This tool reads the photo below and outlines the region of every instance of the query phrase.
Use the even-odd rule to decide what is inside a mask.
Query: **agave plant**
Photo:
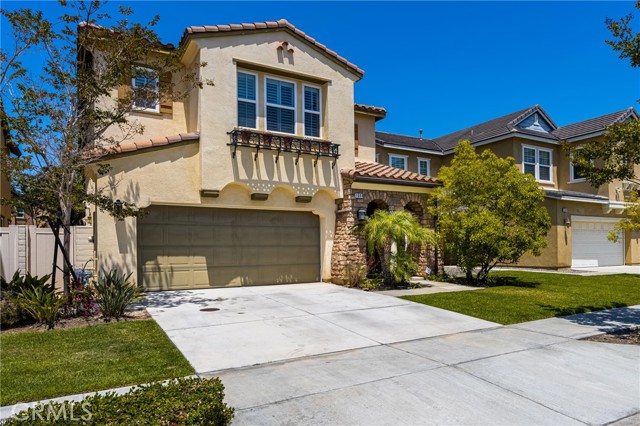
[[[96,295],[96,302],[106,322],[110,322],[112,318],[118,320],[123,317],[127,306],[137,299],[141,294],[139,289],[135,284],[130,282],[131,273],[126,275],[115,269],[108,272],[103,270],[99,275],[98,280],[94,284]]]

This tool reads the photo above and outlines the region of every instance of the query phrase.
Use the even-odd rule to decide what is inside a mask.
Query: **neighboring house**
[[[11,155],[20,156],[21,152],[18,146],[11,141],[11,136],[5,122],[0,122],[0,155],[6,156]],[[16,211],[15,214],[14,222],[12,222],[12,217],[13,211],[12,206],[7,203],[0,203],[0,227],[5,227],[11,224],[15,224],[15,220],[25,216],[24,211]],[[2,169],[2,162],[0,162],[0,199],[10,200],[12,197],[11,185],[5,173]]]
[[[558,127],[539,105],[532,107],[434,139],[425,139],[380,132],[376,133],[377,153],[379,162],[404,169],[436,176],[440,167],[450,163],[455,148],[461,140],[469,140],[479,151],[489,149],[501,157],[512,157],[523,172],[533,175],[545,191],[546,199],[544,203],[550,214],[553,225],[548,236],[548,245],[540,257],[525,256],[518,265],[551,268],[562,268],[586,266],[608,266],[640,263],[640,246],[638,233],[629,234],[619,243],[610,242],[607,237],[614,224],[622,218],[625,197],[631,190],[640,190],[640,181],[616,181],[598,188],[591,186],[580,174],[580,170],[572,164],[560,145],[563,140],[578,145],[598,140],[605,133],[605,127],[615,123],[639,118],[637,112],[631,108],[562,127]],[[636,165],[636,176],[640,176],[640,165]]]
[[[145,140],[119,144],[106,159],[112,168],[108,176],[93,175],[98,187],[112,188],[112,197],[143,207],[149,214],[140,219],[116,220],[104,212],[96,211],[96,245],[99,269],[116,267],[135,274],[142,285],[151,290],[343,280],[346,265],[376,261],[367,258],[363,241],[352,232],[354,224],[377,209],[409,210],[428,228],[435,224],[424,208],[435,186],[437,169],[449,158],[438,142],[374,132],[376,123],[387,114],[383,108],[354,104],[354,84],[363,77],[363,70],[285,21],[187,28],[179,44],[185,47],[183,62],[186,68],[204,61],[210,65],[198,69],[203,79],[212,79],[216,85],[194,90],[186,100],[158,105],[144,105],[130,117],[145,126]],[[416,248],[421,270],[438,265],[439,253]],[[557,159],[557,138],[543,136],[529,143],[535,147],[555,139],[553,159]],[[563,267],[571,264],[545,254],[549,267]],[[392,166],[376,163],[376,156],[402,155],[406,162],[390,157],[379,160]],[[552,181],[565,178],[551,162]],[[540,109],[537,123],[549,121],[552,133],[555,127]],[[113,97],[126,92],[126,87],[114,88]],[[608,200],[595,193],[593,197],[609,207]],[[451,136],[448,149],[452,149],[460,138]],[[556,216],[555,238],[560,239]],[[544,174],[544,169],[534,164],[536,172]],[[524,129],[519,134],[540,133]]]

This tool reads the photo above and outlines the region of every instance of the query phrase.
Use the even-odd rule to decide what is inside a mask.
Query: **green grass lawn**
[[[65,395],[143,383],[193,374],[194,370],[157,324],[152,320],[135,321],[104,324],[64,330],[0,334],[0,405],[5,405]]]
[[[449,310],[503,324],[511,324],[553,317],[640,304],[640,275],[625,274],[601,276],[582,276],[563,274],[503,271],[491,274],[501,285],[479,290],[402,297],[408,300]]]

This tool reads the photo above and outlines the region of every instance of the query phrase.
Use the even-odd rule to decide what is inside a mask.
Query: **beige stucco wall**
[[[370,115],[356,112],[355,115],[355,123],[358,127],[358,148],[357,159],[361,161],[371,162],[375,162],[376,155],[375,132],[375,124],[376,120],[375,117]]]
[[[321,231],[322,277],[330,280],[331,267],[330,263],[335,227],[335,201],[342,193],[340,169],[354,166],[354,119],[353,84],[359,77],[290,34],[281,31],[194,39],[187,50],[185,63],[207,62],[208,66],[200,69],[201,79],[211,79],[214,84],[194,92],[184,103],[174,102],[173,118],[155,114],[138,113],[134,117],[146,126],[145,138],[197,130],[201,132],[199,141],[113,157],[107,160],[112,167],[109,177],[97,177],[97,186],[108,188],[116,199],[134,203],[139,207],[154,205],[177,205],[207,207],[302,211],[309,211],[319,216]],[[277,151],[261,150],[256,156],[256,149],[239,147],[233,159],[228,132],[237,127],[237,71],[247,70],[258,75],[258,130],[265,130],[264,91],[264,78],[268,76],[295,81],[297,93],[297,136],[302,136],[302,83],[311,83],[322,88],[322,139],[340,144],[340,157],[334,166],[334,158],[320,157],[314,166],[315,156],[302,154],[296,164],[297,154],[282,152],[276,164]],[[99,267],[117,267],[129,272],[137,272],[137,235],[136,218],[117,221],[107,214],[97,212],[97,240]],[[295,50],[293,54],[276,49],[284,40]],[[269,194],[266,201],[250,200],[253,193]],[[202,196],[200,191],[219,191],[219,197]],[[296,202],[296,196],[311,196],[310,203]]]
[[[339,196],[341,189],[339,170],[346,167],[352,167],[354,162],[354,136],[353,85],[358,77],[296,37],[284,31],[194,39],[191,43],[195,43],[200,49],[200,60],[211,65],[202,69],[202,77],[214,79],[215,86],[207,86],[200,91],[201,169],[202,173],[201,182],[202,188],[208,190],[219,190],[233,182],[243,182],[254,192],[269,192],[281,184],[288,184],[301,195],[311,195],[321,189],[329,189]],[[321,157],[315,167],[310,155],[303,155],[296,166],[294,153],[282,153],[276,165],[274,151],[261,152],[257,161],[253,160],[254,150],[239,147],[236,159],[232,161],[228,132],[237,127],[237,70],[246,70],[258,74],[258,129],[265,130],[264,109],[264,77],[268,75],[295,82],[298,95],[297,108],[297,135],[302,136],[302,83],[307,82],[321,87],[323,105],[322,112],[322,137],[340,145],[340,157],[336,166],[332,166],[333,158]],[[291,53],[276,48],[285,40],[295,52]]]
[[[389,165],[389,154],[393,154],[407,156],[407,162],[408,170],[412,172],[418,172],[418,158],[430,159],[430,176],[436,176],[443,163],[443,157],[438,155],[409,151],[395,149],[378,146],[376,152],[380,154],[380,163]]]
[[[326,190],[316,191],[310,203],[299,203],[295,201],[296,193],[290,186],[277,186],[266,201],[251,201],[251,190],[243,183],[231,183],[224,187],[217,198],[201,196],[199,191],[200,167],[199,149],[197,143],[189,143],[162,149],[108,159],[112,169],[111,175],[98,178],[97,183],[98,187],[107,188],[114,198],[133,203],[140,207],[147,207],[151,205],[177,205],[206,207],[301,211],[310,211],[319,216],[321,232],[322,275],[324,279],[330,279],[330,258],[335,227],[335,211],[334,194]],[[116,267],[124,271],[137,273],[137,232],[136,219],[128,218],[123,221],[117,221],[106,213],[97,212],[97,226],[98,268],[111,268]]]

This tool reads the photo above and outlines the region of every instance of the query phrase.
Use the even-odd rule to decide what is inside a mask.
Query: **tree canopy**
[[[207,64],[197,64],[191,69],[186,69],[181,62],[182,49],[163,44],[155,32],[159,17],[143,24],[134,22],[132,8],[120,6],[115,18],[104,10],[105,2],[96,0],[67,2],[60,0],[67,12],[56,19],[45,17],[41,11],[24,8],[11,11],[2,9],[3,24],[11,27],[12,39],[3,40],[0,56],[0,120],[7,126],[13,143],[19,145],[23,153],[21,158],[2,156],[2,168],[17,188],[28,188],[31,198],[29,202],[53,217],[64,229],[64,246],[68,253],[70,242],[70,226],[73,222],[73,211],[76,206],[88,202],[118,217],[140,214],[135,205],[126,202],[116,203],[110,196],[109,188],[94,188],[88,193],[87,167],[111,152],[111,148],[144,132],[144,127],[130,115],[141,105],[155,104],[186,97],[190,91],[207,83],[199,79],[197,67]],[[126,93],[116,96],[116,88],[128,82],[131,87]],[[131,85],[132,77],[140,75],[144,84]],[[41,67],[23,62],[27,57],[39,61]],[[97,168],[100,173],[107,173],[109,168],[106,163]]]
[[[515,264],[526,252],[537,256],[546,245],[546,236],[552,222],[545,208],[541,204],[544,199],[544,193],[531,175],[523,174],[516,165],[513,158],[500,158],[488,149],[478,155],[469,141],[463,141],[457,146],[451,165],[440,169],[437,177],[444,185],[436,191],[437,206],[433,209],[438,218],[438,229],[446,247],[457,259],[457,264],[465,273],[468,281],[484,282],[492,268],[499,264]],[[477,274],[472,275],[477,267]]]

